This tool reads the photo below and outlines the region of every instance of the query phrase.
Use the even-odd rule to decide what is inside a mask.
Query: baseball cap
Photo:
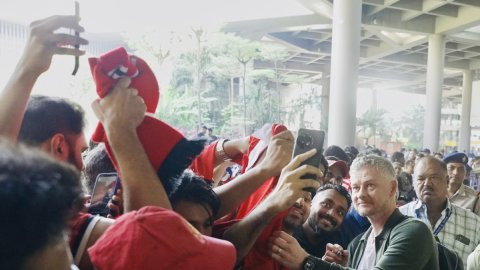
[[[449,163],[461,163],[465,165],[469,164],[468,163],[468,158],[466,154],[461,152],[455,152],[449,154],[443,158],[443,161],[448,164]]]
[[[328,159],[328,157],[327,156],[327,160],[329,168],[332,167],[336,167],[340,169],[343,178],[349,178],[349,169],[346,163],[342,160],[338,160]]]
[[[133,211],[123,215],[116,221],[88,251],[92,262],[97,270],[137,270],[178,269],[203,269],[216,270],[233,269],[236,259],[236,250],[230,242],[202,235],[178,214],[170,210],[154,206],[146,206],[137,211]]]

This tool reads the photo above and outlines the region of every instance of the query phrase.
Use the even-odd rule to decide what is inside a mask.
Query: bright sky
[[[145,28],[165,26],[169,28],[178,25],[187,25],[200,23],[204,25],[217,24],[221,22],[293,15],[312,14],[295,0],[200,0],[177,0],[169,1],[161,0],[157,1],[151,0],[79,0],[82,23],[88,32],[116,32],[134,30]],[[73,14],[74,10],[73,0],[15,0],[2,3],[1,18],[25,23],[54,14]]]

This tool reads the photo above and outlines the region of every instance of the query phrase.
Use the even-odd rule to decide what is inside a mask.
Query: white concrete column
[[[473,79],[473,75],[471,70],[465,70],[463,73],[463,82],[462,105],[461,123],[460,134],[460,138],[458,151],[465,151],[469,152],[470,150],[471,128],[470,123],[471,115],[472,93]]]
[[[325,69],[322,74],[322,78],[321,85],[322,83],[321,104],[321,116],[320,129],[326,131],[324,132],[328,132],[329,107],[330,99],[330,72],[331,68],[329,64]]]
[[[329,110],[328,145],[337,145],[341,147],[354,144],[356,132],[356,103],[360,46],[361,19],[362,11],[362,0],[335,0],[333,3],[333,17],[332,40],[330,103]]]
[[[444,36],[436,34],[429,37],[428,48],[427,81],[426,79],[426,106],[424,128],[423,147],[429,148],[432,151],[438,151],[439,145],[440,124],[441,114],[442,89],[443,83],[444,56],[445,46],[445,41]]]

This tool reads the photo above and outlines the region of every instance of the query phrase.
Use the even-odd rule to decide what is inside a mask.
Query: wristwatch
[[[224,143],[230,140],[226,139],[222,139],[218,141],[215,148],[215,156],[219,159],[223,161],[228,161],[232,159],[225,153],[224,148]]]
[[[314,256],[310,255],[307,257],[306,257],[302,264],[302,268],[300,269],[307,270],[313,270],[315,268],[316,262],[316,258]]]

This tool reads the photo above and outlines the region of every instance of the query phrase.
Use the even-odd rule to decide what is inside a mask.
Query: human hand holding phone
[[[297,134],[295,141],[293,153],[293,158],[297,156],[307,152],[313,149],[316,149],[316,153],[311,157],[304,161],[303,161],[301,165],[309,165],[314,167],[319,168],[322,163],[323,155],[323,147],[325,134],[324,131],[300,128]],[[319,180],[319,178],[315,175],[306,174],[301,177],[301,179],[314,179]],[[307,190],[315,195],[316,190],[311,190],[309,187]]]
[[[108,206],[114,196],[119,188],[119,181],[117,173],[103,173],[98,175],[95,184],[92,194],[89,209],[89,213],[96,215],[100,215],[106,217],[110,214],[110,209]]]

